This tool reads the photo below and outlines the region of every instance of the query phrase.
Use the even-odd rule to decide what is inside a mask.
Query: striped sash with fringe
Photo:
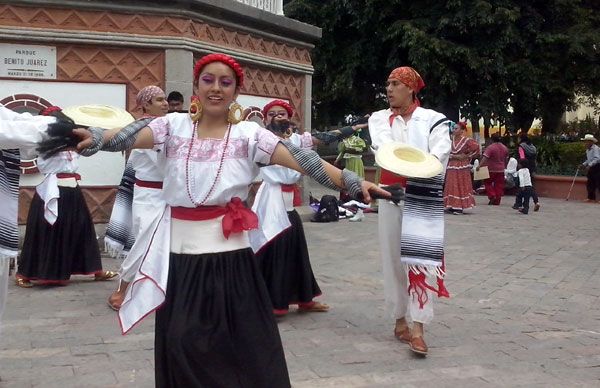
[[[17,220],[19,188],[20,164],[20,154],[18,149],[0,150],[0,251],[0,260],[7,258],[16,257],[18,253],[18,245],[19,241]]]
[[[410,178],[407,182],[402,222],[401,245],[401,262],[409,266],[409,282],[408,293],[415,292],[422,308],[427,301],[426,289],[433,291],[440,297],[450,297],[443,281],[445,274],[444,249],[444,208],[443,195],[444,173],[432,178]],[[437,279],[437,285],[428,284],[426,280],[428,275],[434,275]]]
[[[105,248],[109,255],[116,258],[123,258],[127,256],[135,241],[135,236],[132,232],[132,215],[133,193],[135,181],[135,171],[129,161],[126,166],[120,183],[118,189],[105,237]]]

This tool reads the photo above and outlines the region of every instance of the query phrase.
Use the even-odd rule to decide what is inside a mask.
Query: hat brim
[[[112,106],[104,105],[80,105],[78,106],[72,106],[65,108],[62,112],[73,120],[77,124],[84,126],[93,126],[108,129],[115,129],[122,128],[133,122],[135,119],[130,113],[123,109]]]
[[[598,140],[596,138],[592,137],[593,138],[581,138],[581,141],[591,141],[595,143],[597,143]]]
[[[392,142],[381,146],[376,152],[375,157],[377,165],[386,170],[405,177],[413,178],[431,178],[443,172],[443,165],[436,157],[410,145],[399,142]]]

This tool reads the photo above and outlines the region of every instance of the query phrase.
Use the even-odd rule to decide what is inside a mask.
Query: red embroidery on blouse
[[[190,148],[191,139],[183,137],[171,135],[166,143],[166,157],[172,159],[187,159],[189,153],[190,160],[194,162],[218,162],[221,157],[225,143],[224,139],[195,139],[191,153]],[[223,159],[239,159],[248,158],[249,152],[249,139],[244,137],[238,138],[229,138],[229,143]]]

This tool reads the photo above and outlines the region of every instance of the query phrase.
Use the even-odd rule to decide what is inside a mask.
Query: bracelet
[[[104,131],[102,128],[94,127],[89,127],[88,130],[92,136],[92,145],[80,151],[80,154],[84,156],[91,156],[95,154],[100,151],[103,145],[103,137]]]

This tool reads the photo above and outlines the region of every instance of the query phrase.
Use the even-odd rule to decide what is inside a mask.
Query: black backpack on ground
[[[317,213],[312,217],[311,222],[337,222],[339,219],[339,212],[337,198],[331,195],[324,195],[319,203],[319,207]]]

